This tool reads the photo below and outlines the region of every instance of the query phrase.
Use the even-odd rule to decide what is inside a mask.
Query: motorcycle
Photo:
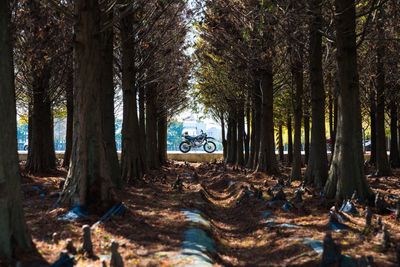
[[[198,148],[203,146],[204,151],[208,153],[212,153],[215,152],[216,148],[216,144],[212,141],[209,140],[215,140],[215,138],[209,137],[208,138],[207,134],[202,131],[201,130],[201,134],[199,136],[193,137],[189,136],[187,132],[186,132],[182,135],[183,139],[183,140],[179,146],[180,151],[183,153],[187,153],[193,148]]]

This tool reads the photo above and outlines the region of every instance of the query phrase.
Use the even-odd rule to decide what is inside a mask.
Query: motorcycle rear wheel
[[[191,150],[191,146],[189,142],[185,141],[183,141],[179,146],[179,150],[183,153],[187,153]]]

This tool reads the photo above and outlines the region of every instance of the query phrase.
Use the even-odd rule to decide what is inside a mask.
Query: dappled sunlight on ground
[[[194,263],[202,257],[210,259],[214,265],[257,266],[317,266],[321,257],[318,247],[328,229],[328,212],[333,203],[321,201],[319,193],[308,187],[301,203],[292,203],[293,207],[288,210],[282,209],[284,201],[272,201],[267,189],[277,189],[278,177],[268,177],[259,173],[254,173],[220,163],[187,164],[174,162],[159,171],[146,175],[146,181],[128,188],[119,194],[128,210],[123,217],[116,216],[92,229],[92,237],[96,259],[89,259],[79,254],[75,257],[79,266],[100,266],[100,260],[110,261],[110,242],[115,239],[120,245],[119,250],[124,259],[126,266],[199,266]],[[54,262],[65,247],[65,240],[71,238],[78,249],[81,244],[81,227],[85,224],[92,225],[99,219],[99,215],[92,215],[76,222],[62,221],[56,219],[67,211],[66,207],[54,208],[61,182],[66,173],[61,171],[52,177],[23,177],[24,206],[28,224],[39,252],[47,262]],[[348,229],[333,233],[333,237],[342,247],[342,253],[356,259],[364,255],[372,255],[377,266],[393,266],[395,262],[394,244],[400,240],[400,226],[391,212],[380,216],[392,235],[392,247],[384,254],[381,249],[379,233],[372,228],[366,235],[364,229],[363,205],[355,204],[361,216],[345,215]],[[378,179],[370,178],[369,181],[375,192],[380,191],[392,204],[400,194],[399,176]],[[282,187],[287,199],[291,200],[300,184],[298,180],[289,185]],[[173,187],[178,175],[183,182],[182,191]],[[53,233],[58,233],[61,240],[57,245],[52,240]],[[281,178],[286,179],[289,170],[285,168],[285,173]],[[262,196],[256,197],[257,188],[261,190]],[[189,234],[200,234],[205,237],[194,237]],[[376,225],[377,218],[375,214],[372,225]],[[210,249],[207,242],[215,244]],[[184,246],[190,242],[190,249]],[[310,244],[317,246],[316,251]],[[194,252],[201,254],[194,257]]]

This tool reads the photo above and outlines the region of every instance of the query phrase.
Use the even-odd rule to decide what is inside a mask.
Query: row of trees
[[[398,36],[399,8],[395,1],[346,1],[342,0],[328,1],[319,0],[303,1],[261,1],[243,0],[232,2],[217,0],[203,3],[204,16],[197,24],[198,37],[196,56],[196,75],[198,82],[196,89],[203,103],[223,127],[227,124],[225,161],[272,174],[280,173],[275,152],[275,142],[279,152],[279,159],[283,162],[283,128],[288,132],[288,162],[292,165],[291,179],[302,179],[301,139],[304,135],[307,168],[304,177],[305,181],[324,191],[327,197],[341,199],[350,197],[356,190],[360,199],[369,199],[372,195],[364,175],[363,130],[370,128],[372,147],[370,163],[376,167],[376,176],[390,175],[391,167],[399,167],[398,126],[399,74],[397,49],[399,44]],[[386,122],[390,117],[390,162],[386,153]],[[327,138],[332,142],[333,154],[329,162],[327,154]]]
[[[176,0],[156,1],[131,1],[127,0],[105,1],[94,0],[76,1],[50,1],[23,0],[19,1],[0,1],[0,71],[0,123],[6,129],[0,138],[0,207],[2,215],[0,219],[0,257],[13,258],[15,250],[30,251],[33,247],[24,222],[21,201],[16,138],[16,102],[19,112],[27,112],[29,116],[29,149],[26,171],[35,174],[45,174],[56,169],[56,162],[53,138],[53,116],[55,112],[67,113],[67,147],[63,165],[69,169],[62,196],[65,203],[82,206],[89,210],[102,212],[120,201],[117,192],[126,184],[142,178],[144,174],[166,162],[167,126],[169,118],[185,107],[187,93],[189,86],[191,62],[186,52],[188,45],[186,39],[191,13],[185,1]],[[120,163],[117,154],[115,140],[115,107],[123,104],[122,154]]]

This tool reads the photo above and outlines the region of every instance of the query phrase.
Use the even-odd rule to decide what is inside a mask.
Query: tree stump
[[[365,212],[365,227],[366,229],[371,227],[372,217],[373,215],[371,210],[370,207],[367,206]]]
[[[377,193],[375,199],[375,206],[377,210],[378,213],[385,213],[387,210],[387,206],[388,206],[384,199],[380,194],[381,193]]]
[[[56,232],[55,231],[52,235],[52,240],[54,244],[58,244],[60,239],[60,237],[58,233]]]
[[[93,246],[91,238],[91,229],[89,225],[85,225],[82,227],[83,235],[83,242],[82,247],[81,249],[83,253],[89,255],[87,256],[91,257],[94,255],[93,252]]]
[[[68,253],[75,255],[77,254],[77,251],[73,244],[73,243],[72,239],[67,239],[66,241],[66,245],[65,249],[69,252]]]
[[[75,263],[73,258],[72,258],[69,256],[67,251],[62,251],[57,261],[52,264],[51,266],[56,267],[73,267]]]
[[[122,257],[118,251],[119,245],[116,241],[112,241],[111,246],[111,256],[110,267],[124,267],[124,265]]]
[[[279,189],[279,190],[273,198],[273,200],[279,200],[284,201],[286,200],[286,196],[282,188]]]
[[[175,181],[173,185],[173,189],[179,192],[181,192],[183,188],[183,182],[182,178],[178,175],[176,180]]]
[[[356,202],[358,200],[357,197],[357,191],[355,190],[351,198],[352,201]]]
[[[300,188],[295,191],[295,195],[292,200],[293,203],[302,203],[303,201],[302,197],[304,193],[303,189],[301,188]]]
[[[335,243],[330,232],[327,232],[323,242],[323,250],[322,261],[320,265],[321,266],[340,266],[341,258],[342,260],[341,250],[340,246]]]
[[[193,176],[193,182],[198,183],[199,181],[199,176],[197,172],[196,171],[194,172],[192,178]]]
[[[377,220],[377,229],[379,232],[382,228],[383,227],[382,218],[379,216]]]
[[[391,240],[389,231],[388,231],[386,226],[383,226],[383,230],[381,244],[384,251],[387,251],[389,249],[390,245],[390,240]]]
[[[358,265],[356,266],[361,267],[373,267],[375,266],[373,257],[371,256],[362,256],[358,261]]]

